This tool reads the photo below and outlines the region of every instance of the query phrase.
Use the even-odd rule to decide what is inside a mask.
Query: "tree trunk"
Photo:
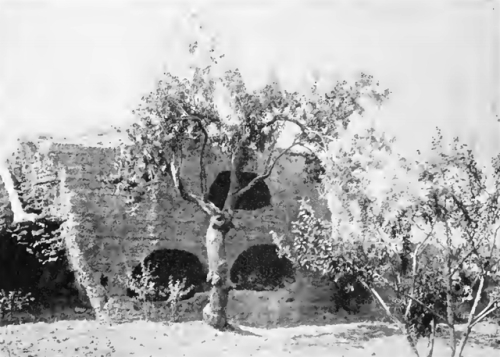
[[[452,352],[451,356],[455,357],[457,344],[456,337],[454,316],[452,295],[451,293],[453,290],[453,284],[451,272],[451,257],[447,255],[446,278],[446,288],[447,316],[447,321],[449,325],[449,341]]]
[[[209,226],[206,235],[206,243],[209,271],[207,278],[207,282],[211,283],[211,289],[208,303],[203,310],[203,320],[209,325],[217,329],[222,329],[227,326],[227,319],[226,310],[229,292],[231,285],[229,281],[228,266],[226,258],[225,243],[225,238],[230,229],[231,221],[226,216],[211,216]]]

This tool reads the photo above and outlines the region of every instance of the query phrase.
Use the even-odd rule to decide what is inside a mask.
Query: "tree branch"
[[[206,194],[207,190],[207,179],[204,160],[205,148],[209,138],[208,134],[200,118],[193,115],[189,115],[184,111],[186,116],[180,118],[183,120],[192,120],[196,122],[202,131],[204,135],[204,139],[201,153],[200,154],[200,185],[202,197]]]
[[[475,297],[473,305],[471,311],[470,311],[468,320],[467,325],[467,329],[471,328],[471,326],[475,312],[481,296],[484,284],[484,276],[481,276],[480,279],[480,284],[476,293],[476,297]]]
[[[57,179],[53,180],[38,182],[37,182],[32,185],[35,186],[47,184],[58,184],[59,182],[59,180]]]
[[[476,318],[474,318],[471,324],[471,328],[481,321],[487,316],[494,311],[499,308],[500,300],[494,300],[489,303],[481,312]]]
[[[477,247],[475,245],[473,240],[471,240],[472,248],[461,260],[459,264],[451,271],[450,276],[452,276],[455,272],[459,270],[463,263],[474,253],[478,254],[479,255],[477,251]],[[479,241],[477,244],[478,245],[484,240],[485,236],[484,234],[483,236]]]
[[[428,311],[434,315],[438,317],[443,320],[446,325],[451,327],[447,321],[447,319],[440,314],[438,313],[434,310],[430,308],[423,303],[417,299],[407,294],[403,293],[403,295],[410,299],[414,301],[423,307]]]
[[[429,338],[429,342],[428,347],[429,348],[428,352],[427,357],[432,357],[434,348],[435,341],[436,327],[436,323],[434,317],[431,321],[431,334]]]
[[[327,147],[326,142],[325,144],[324,138],[328,138],[333,141],[334,139],[333,137],[325,135],[309,128],[304,124],[295,119],[292,119],[287,116],[280,115],[276,115],[272,120],[268,122],[265,126],[270,126],[275,123],[279,121],[288,122],[295,124],[300,127],[302,134],[312,133],[316,134],[319,137],[323,144],[325,148]],[[354,112],[352,111],[351,113],[339,120],[344,120],[344,119],[349,116]]]
[[[403,323],[398,319],[391,313],[389,308],[385,303],[378,293],[375,289],[370,287],[367,283],[361,280],[360,279],[361,284],[374,296],[376,301],[381,305],[385,312],[388,317],[396,324],[397,324],[401,331],[405,334],[406,330]]]
[[[425,243],[430,237],[433,233],[435,224],[435,221],[431,226],[431,230],[427,235],[425,239],[415,247],[415,250],[412,255],[412,275],[411,296],[414,297],[415,283],[416,274],[417,266],[417,256],[418,256],[422,253],[424,249],[420,252],[419,251],[419,250]],[[406,319],[409,315],[413,299],[412,301],[410,298],[405,314]]]
[[[471,311],[470,310],[468,321],[466,326],[466,330],[462,337],[458,348],[459,350],[458,354],[460,357],[462,353],[472,328],[472,323],[474,314],[480,299],[484,283],[484,278],[482,275],[480,278],[480,283]]]
[[[187,121],[191,120],[197,123],[204,135],[204,140],[201,153],[200,154],[200,182],[201,194],[203,198],[207,192],[207,177],[205,169],[204,156],[205,152],[205,148],[209,138],[208,133],[206,129],[203,124],[202,119],[198,116],[187,113],[185,109],[177,102],[173,100],[170,101],[180,110],[182,114],[180,119],[183,121]]]
[[[286,149],[275,159],[270,167],[267,165],[265,173],[255,178],[249,183],[244,187],[240,189],[234,193],[235,198],[239,197],[249,190],[253,187],[254,187],[257,182],[262,181],[270,176],[274,167],[278,160],[292,148],[297,145],[296,140],[294,140],[294,141],[291,146],[290,146]]]
[[[276,115],[273,119],[265,124],[265,126],[270,126],[275,123],[279,121],[290,122],[296,124],[300,128],[303,133],[306,133],[306,126],[295,119],[291,119],[286,116],[280,115]]]
[[[490,260],[492,259],[494,250],[495,250],[496,246],[497,235],[500,228],[500,224],[495,231],[493,238],[493,241],[490,250]]]
[[[175,163],[175,154],[173,154],[172,159],[170,165],[170,173],[174,182],[174,185],[183,199],[196,205],[206,213],[209,215],[212,215],[216,213],[220,213],[220,211],[214,204],[210,202],[206,202],[201,198],[197,196],[192,193],[186,191],[182,182],[180,175],[180,168],[176,168]]]

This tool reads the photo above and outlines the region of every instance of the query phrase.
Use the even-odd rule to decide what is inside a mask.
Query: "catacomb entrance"
[[[266,291],[279,289],[285,287],[285,283],[293,283],[295,280],[295,272],[292,264],[287,258],[278,256],[277,247],[273,244],[263,244],[250,247],[238,256],[230,271],[230,277],[237,290],[243,290]]]
[[[271,205],[271,194],[265,182],[260,181],[249,190],[240,196],[236,204],[236,209],[241,210],[255,210]],[[229,191],[230,183],[230,171],[224,171],[219,173],[212,185],[210,186],[208,199],[220,209],[222,209]],[[238,179],[240,188],[241,187],[245,186],[258,176],[256,173],[250,172],[241,172]]]
[[[172,277],[173,281],[181,281],[186,277],[186,287],[193,285],[194,287],[188,294],[181,298],[181,300],[191,299],[195,294],[206,290],[206,280],[207,272],[197,256],[187,251],[174,249],[161,249],[153,252],[145,258],[144,264],[151,267],[151,272],[152,280],[155,284],[154,294],[145,296],[148,301],[166,301],[170,295],[163,296],[159,295],[160,289],[168,289],[169,277]],[[143,277],[142,265],[138,264],[134,269],[132,273],[132,277],[139,286],[141,286],[141,277]],[[126,292],[129,297],[136,297],[139,295],[130,288]]]

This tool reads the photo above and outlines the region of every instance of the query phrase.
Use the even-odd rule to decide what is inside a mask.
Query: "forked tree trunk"
[[[227,314],[226,309],[231,285],[229,280],[228,265],[226,258],[225,241],[226,236],[230,229],[231,222],[225,217],[221,215],[210,217],[210,223],[206,235],[206,245],[209,271],[207,279],[211,286],[209,301],[203,310],[203,319],[205,323],[217,329],[222,329],[227,326]]]
[[[221,214],[211,215],[210,222],[206,235],[206,244],[209,269],[207,280],[211,285],[211,289],[208,302],[203,311],[203,320],[209,325],[217,329],[222,329],[229,326],[227,319],[227,307],[229,292],[232,287],[229,277],[225,246],[225,239],[228,233],[233,227],[232,219],[238,198],[235,194],[239,186],[239,182],[237,172],[241,172],[243,167],[248,159],[247,152],[242,144],[239,149],[237,155],[232,159],[229,189]]]

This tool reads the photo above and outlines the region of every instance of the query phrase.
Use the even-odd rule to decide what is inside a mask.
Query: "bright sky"
[[[188,44],[193,42],[208,43],[213,36],[217,54],[227,55],[220,62],[223,68],[239,68],[251,89],[268,84],[273,73],[286,89],[295,90],[308,89],[317,74],[331,81],[356,79],[361,71],[373,76],[394,93],[381,112],[369,111],[368,119],[376,117],[380,129],[398,137],[398,151],[412,155],[416,149],[427,146],[436,125],[452,136],[459,135],[489,157],[499,153],[500,124],[496,120],[495,102],[499,99],[498,1],[392,0],[366,1],[180,1],[176,2],[86,1],[79,2],[66,0],[57,2],[0,2],[0,145],[3,152],[11,152],[18,137],[48,134],[59,140],[65,137],[73,141],[108,131],[111,125],[129,124],[133,118],[130,112],[138,103],[141,96],[153,89],[165,68],[184,78],[193,57],[188,54]],[[87,142],[109,144],[109,139],[100,137]]]

